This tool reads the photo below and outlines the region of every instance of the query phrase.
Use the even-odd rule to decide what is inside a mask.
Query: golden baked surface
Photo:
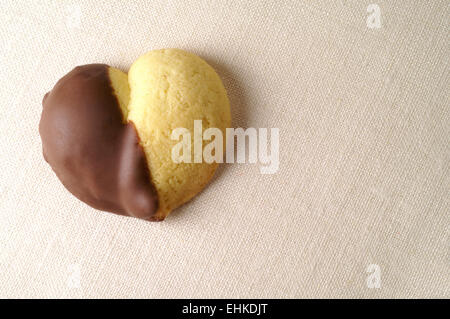
[[[179,142],[170,138],[174,128],[187,128],[191,133],[191,145],[193,145],[194,131],[194,120],[202,120],[203,131],[210,127],[219,128],[225,137],[225,130],[231,123],[229,102],[221,80],[212,67],[196,55],[177,49],[164,49],[149,52],[136,60],[131,67],[128,76],[129,89],[126,84],[126,74],[111,67],[109,73],[114,90],[118,98],[125,119],[134,123],[147,158],[152,180],[158,194],[159,206],[156,217],[162,219],[168,215],[172,210],[189,200],[204,188],[212,177],[218,164],[196,163],[175,163],[171,157],[172,147]]]

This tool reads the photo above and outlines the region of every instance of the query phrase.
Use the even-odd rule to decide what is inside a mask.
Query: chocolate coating
[[[122,215],[132,216],[149,220],[155,220],[154,215],[158,208],[157,192],[152,184],[145,154],[139,142],[139,138],[133,123],[125,123],[108,74],[108,66],[101,64],[92,64],[77,67],[58,81],[53,89],[45,95],[39,129],[42,141],[44,157],[64,185],[73,195],[94,208]]]

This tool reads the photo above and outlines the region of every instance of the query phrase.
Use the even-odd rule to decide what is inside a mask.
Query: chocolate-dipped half
[[[158,209],[158,194],[152,182],[146,156],[139,142],[139,138],[133,123],[126,121],[129,92],[127,74],[103,64],[91,64],[77,67],[58,81],[53,89],[45,95],[39,129],[42,141],[44,157],[63,184],[73,195],[94,208],[122,215],[132,216],[148,220],[161,220],[154,216]]]

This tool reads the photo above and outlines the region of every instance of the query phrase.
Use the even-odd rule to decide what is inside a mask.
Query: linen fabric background
[[[7,1],[0,3],[1,74],[0,165],[0,297],[103,298],[145,297],[251,298],[336,297],[450,297],[449,237],[450,185],[450,44],[449,39],[450,1],[438,1],[211,1]],[[262,175],[255,164],[222,164],[211,184],[198,196],[158,224],[97,211],[82,203],[66,191],[43,158],[38,130],[42,99],[60,77],[79,64],[106,63],[127,71],[134,59],[149,50],[169,47],[181,48],[200,55],[219,72],[230,97],[234,127],[280,128],[280,165],[277,174]],[[368,7],[372,2],[380,6],[381,28],[368,28]],[[369,288],[373,276],[378,276],[380,288]]]

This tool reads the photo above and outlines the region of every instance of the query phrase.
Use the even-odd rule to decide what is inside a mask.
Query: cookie
[[[179,142],[170,138],[172,131],[177,128],[185,128],[190,131],[193,145],[195,120],[202,120],[203,130],[213,127],[219,128],[225,137],[225,129],[230,126],[231,119],[228,99],[221,80],[211,66],[197,56],[178,49],[153,50],[133,62],[128,75],[117,69],[101,64],[94,64],[77,67],[58,81],[53,89],[45,95],[39,129],[42,141],[44,157],[66,188],[79,199],[97,209],[153,221],[163,220],[171,211],[189,200],[202,190],[211,179],[219,163],[175,163],[172,158],[172,148]]]

